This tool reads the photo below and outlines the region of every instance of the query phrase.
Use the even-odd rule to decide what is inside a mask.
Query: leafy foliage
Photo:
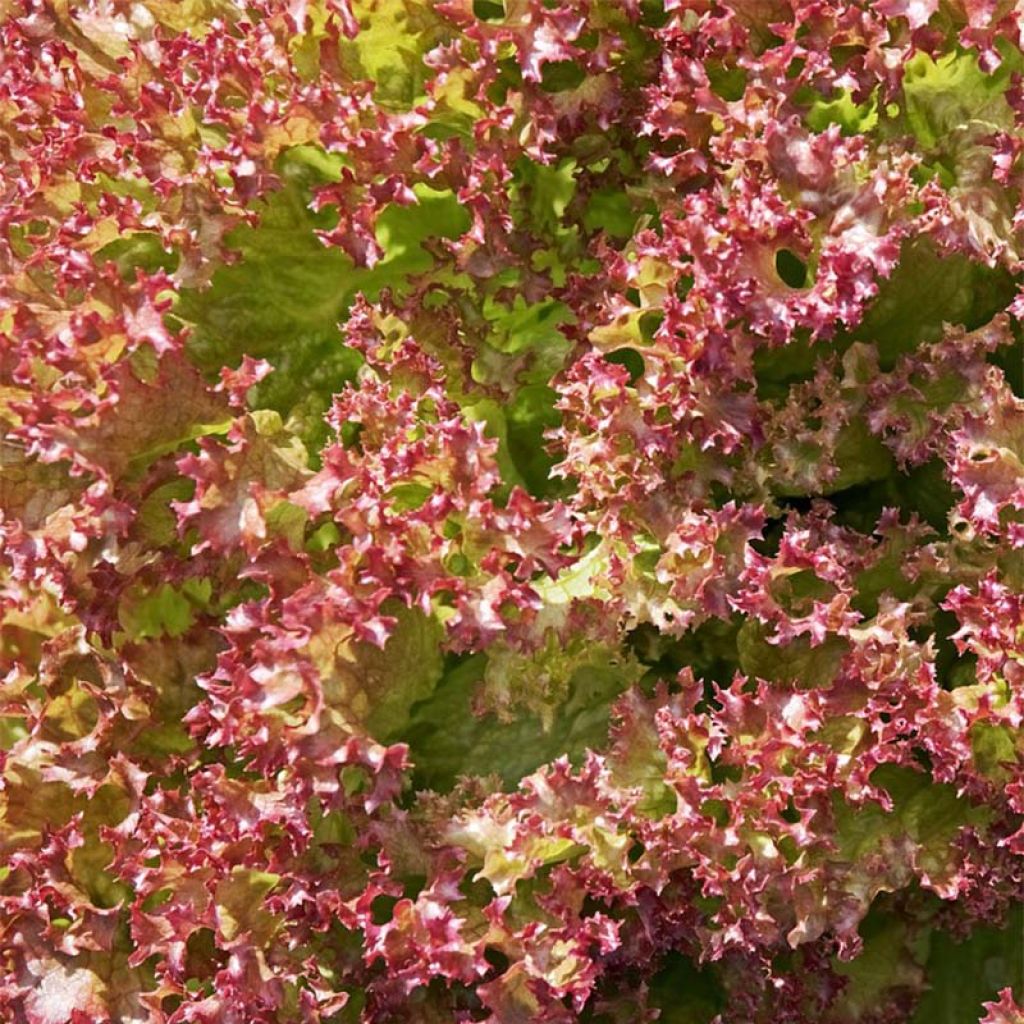
[[[675,2],[656,0],[88,0],[0,2],[0,855],[0,1017],[23,1024],[642,1024],[920,1024],[1016,1024],[1023,1019],[1024,673],[1023,21],[1013,4],[970,0]]]

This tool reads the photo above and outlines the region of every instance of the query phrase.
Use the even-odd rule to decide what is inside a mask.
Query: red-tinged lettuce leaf
[[[393,612],[399,622],[384,647],[379,648],[366,644],[358,646],[358,683],[367,695],[366,726],[371,735],[385,741],[393,741],[407,731],[415,707],[430,697],[442,679],[441,628],[437,620],[414,611],[396,608]]]
[[[0,502],[5,516],[20,520],[29,531],[43,527],[48,517],[66,506],[83,488],[83,482],[70,475],[68,461],[47,463],[26,454],[25,445],[15,439],[5,440],[0,444]]]
[[[111,477],[140,476],[153,461],[182,449],[197,438],[225,433],[230,419],[226,403],[206,389],[197,371],[177,353],[156,359],[149,349],[142,349],[133,357],[119,361],[108,374],[103,398],[92,407],[90,402],[68,414],[52,430],[41,430],[43,444],[51,448],[50,459],[57,453],[93,472]]]
[[[983,1004],[987,1012],[981,1020],[982,1024],[1014,1024],[1024,1017],[1024,1011],[1014,999],[1013,990],[1008,987],[1000,991],[998,1000],[989,1001]]]
[[[27,957],[18,979],[26,994],[23,1000],[5,1002],[12,1012],[21,1013],[28,1024],[56,1024],[78,1019],[87,1019],[104,1023],[117,1021],[126,1024],[143,1024],[151,1019],[153,1005],[164,995],[144,974],[127,966],[125,954],[91,954],[75,957]]]
[[[307,452],[300,440],[284,429],[280,415],[270,410],[258,410],[232,423],[225,444],[204,439],[198,454],[184,456],[176,463],[184,478],[196,481],[191,500],[174,504],[180,532],[194,531],[196,540],[192,547],[193,554],[208,550],[224,555],[238,549],[254,549],[273,535],[275,526],[281,530],[281,504],[292,490],[298,489],[310,476]]]

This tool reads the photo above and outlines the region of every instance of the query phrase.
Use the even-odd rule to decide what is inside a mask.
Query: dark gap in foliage
[[[371,918],[374,924],[380,926],[388,923],[392,918],[394,908],[400,898],[391,895],[381,894],[374,899],[371,905]]]
[[[626,347],[618,349],[605,356],[607,362],[622,366],[630,373],[630,385],[634,385],[643,376],[645,365],[642,355],[634,349]]]
[[[1015,339],[1014,344],[1002,347],[989,355],[988,361],[1002,370],[1009,386],[1017,398],[1024,398],[1024,338],[1021,323],[1014,319],[1011,323],[1011,329]]]
[[[693,960],[679,952],[673,951],[666,955],[660,968],[651,981],[651,1005],[661,1010],[663,1019],[670,1021],[708,1021],[723,1010],[725,1005],[725,995],[716,977],[714,967],[698,967]]]
[[[471,905],[485,906],[494,898],[495,892],[488,880],[467,873],[459,883],[459,890]]]
[[[785,808],[780,812],[780,816],[786,821],[791,824],[795,824],[799,822],[801,816],[799,811],[794,804],[792,797],[790,797]]]
[[[751,541],[750,546],[761,555],[770,558],[777,555],[785,527],[785,523],[783,517],[776,517],[768,520],[762,532],[761,537]]]
[[[426,886],[427,880],[426,875],[415,874],[406,876],[403,880],[403,897],[407,899],[415,900]]]
[[[226,962],[227,954],[218,947],[215,934],[212,929],[203,927],[190,932],[186,941],[186,968],[192,977],[197,977],[201,981],[206,980],[198,975],[198,971],[202,970],[212,976],[218,968]]]
[[[664,0],[641,0],[640,6],[641,16],[641,23],[646,27],[657,29],[663,27],[668,21],[669,13],[666,9]]]
[[[945,477],[944,462],[936,458],[902,472],[897,470],[882,479],[869,481],[830,495],[828,499],[835,509],[835,518],[838,523],[868,534],[873,532],[885,508],[899,507],[904,519],[912,512],[934,529],[940,536],[946,532],[949,514],[956,500],[956,495]]]
[[[577,62],[570,60],[545,62],[542,72],[541,88],[547,93],[558,93],[578,88],[584,81],[586,77],[586,72],[583,66]]]
[[[776,251],[775,262],[775,267],[779,276],[786,285],[793,288],[804,288],[807,282],[807,264],[789,249],[784,248]]]
[[[483,21],[500,21],[504,19],[505,15],[505,11],[504,4],[499,0],[473,0],[473,10],[474,16]]]
[[[947,690],[955,689],[960,686],[973,684],[976,680],[977,657],[972,653],[960,654],[951,638],[959,629],[959,621],[953,612],[939,608],[934,613],[929,623],[913,633],[914,638],[922,641],[931,636],[936,653],[935,658],[935,668],[937,681]]]
[[[932,759],[928,752],[924,749],[919,747],[912,748],[912,755],[914,759],[922,768],[926,772],[930,774],[934,767]]]
[[[736,670],[736,637],[742,621],[738,614],[727,620],[711,618],[679,637],[664,636],[650,623],[643,623],[629,634],[628,642],[635,655],[649,670],[647,678],[651,689],[658,680],[675,680],[682,668],[690,668],[696,678],[712,683],[728,684]]]
[[[360,437],[364,428],[364,424],[357,421],[347,421],[341,425],[340,434],[340,439],[343,446],[356,452],[361,453]]]
[[[499,974],[504,973],[510,965],[510,961],[507,955],[498,948],[494,946],[487,946],[484,950],[484,957],[487,963]]]
[[[708,486],[708,498],[713,508],[717,509],[721,509],[735,500],[735,496],[726,484],[718,480],[712,480]]]
[[[411,991],[406,1000],[406,1004],[408,1015],[405,1019],[412,1021],[425,1021],[439,1019],[437,1015],[441,1012],[452,1010],[460,1014],[479,1010],[481,1005],[480,1000],[474,989],[460,982],[435,976],[427,985],[420,985]]]
[[[584,897],[583,901],[580,908],[580,918],[592,917],[598,914],[605,913],[608,908],[607,902],[588,893]]]
[[[793,511],[801,515],[806,515],[811,511],[815,497],[814,495],[796,495],[794,496],[787,496],[779,499],[778,504],[786,511]]]

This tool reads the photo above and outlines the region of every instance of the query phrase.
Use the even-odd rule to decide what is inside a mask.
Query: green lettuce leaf
[[[297,416],[300,435],[312,452],[326,439],[321,419],[333,396],[355,377],[363,359],[345,344],[341,326],[356,295],[361,292],[373,301],[385,287],[401,295],[411,277],[429,271],[436,262],[422,244],[430,238],[455,238],[469,228],[469,216],[452,194],[419,184],[414,190],[419,202],[410,206],[387,205],[376,219],[375,234],[385,254],[373,268],[356,268],[344,251],[324,246],[315,232],[332,228],[338,213],[330,208],[315,212],[309,208],[313,187],[337,178],[339,163],[315,146],[301,146],[284,153],[278,167],[287,184],[264,203],[257,225],[240,227],[228,236],[229,245],[240,254],[238,262],[217,269],[208,288],[184,290],[174,316],[192,327],[188,355],[202,371],[213,375],[222,366],[237,366],[244,355],[269,361],[276,370],[254,388],[253,405]]]
[[[434,12],[433,5],[409,0],[354,0],[350,7],[361,28],[355,39],[342,41],[340,49],[343,66],[352,77],[373,82],[375,100],[386,108],[406,109],[424,97],[426,84],[432,74],[423,62],[423,56],[450,34],[451,28],[440,15]]]
[[[876,344],[882,370],[891,370],[899,357],[923,344],[935,343],[943,336],[943,324],[963,324],[969,331],[982,326],[1009,302],[1015,291],[1011,275],[1002,269],[991,269],[958,254],[940,255],[928,238],[918,238],[904,242],[899,263],[891,276],[880,285],[879,292],[852,338]]]
[[[907,122],[921,145],[929,149],[941,146],[959,129],[972,121],[980,121],[998,128],[1012,129],[1014,125],[1013,111],[1004,95],[1020,57],[1017,51],[1017,60],[1006,60],[990,75],[981,70],[976,55],[961,49],[943,56],[936,61],[923,51],[917,52],[905,65],[903,83]],[[1006,52],[1012,51],[1012,47],[1007,41]]]
[[[442,792],[449,790],[460,775],[487,776],[497,772],[504,786],[512,789],[521,779],[547,762],[564,754],[577,764],[587,749],[602,746],[607,738],[610,706],[628,683],[628,669],[587,665],[574,672],[566,701],[556,709],[550,730],[546,732],[538,716],[531,714],[518,714],[513,722],[501,722],[494,713],[478,717],[473,712],[474,700],[487,668],[487,655],[477,654],[452,664],[430,698],[412,707],[408,726],[399,737],[409,744],[414,767],[414,785]]]
[[[848,981],[834,1014],[839,1021],[858,1021],[870,1016],[871,1012],[904,994],[912,998],[923,989],[924,980],[922,943],[927,944],[927,932],[917,935],[900,916],[878,911],[876,904],[862,923],[859,930],[864,942],[863,951],[852,961],[834,963],[835,970]]]
[[[995,999],[1002,988],[1011,987],[1018,993],[1024,989],[1024,907],[1018,906],[1012,910],[1003,928],[977,927],[965,941],[959,942],[946,933],[933,933],[925,967],[928,991],[918,1008],[911,1024],[974,1024],[984,1013],[981,1003]]]

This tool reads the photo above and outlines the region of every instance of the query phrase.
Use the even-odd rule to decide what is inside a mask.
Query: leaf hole
[[[664,315],[656,311],[650,311],[643,314],[640,318],[638,324],[643,340],[648,343],[652,341],[654,336],[664,320]]]
[[[380,894],[374,899],[371,905],[371,918],[374,924],[378,926],[383,926],[392,920],[393,912],[398,901],[397,897],[384,894]]]
[[[783,248],[776,252],[775,261],[776,272],[782,281],[791,288],[804,288],[807,280],[807,265],[791,250]]]
[[[473,10],[474,16],[483,21],[499,21],[505,19],[505,11],[504,4],[499,0],[474,0],[473,5]]]
[[[510,961],[507,955],[495,946],[486,946],[484,952],[484,957],[488,964],[499,973],[504,973],[510,965]]]

